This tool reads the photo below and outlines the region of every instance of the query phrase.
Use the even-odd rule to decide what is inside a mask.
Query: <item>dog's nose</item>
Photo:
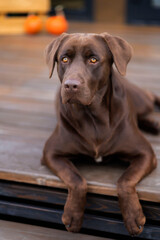
[[[64,82],[64,86],[65,90],[72,91],[76,92],[78,90],[80,83],[78,80],[67,80]]]

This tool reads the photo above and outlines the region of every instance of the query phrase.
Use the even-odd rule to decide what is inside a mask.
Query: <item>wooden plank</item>
[[[30,56],[32,57],[32,56],[36,58],[42,56],[43,56],[43,50],[49,42],[55,38],[54,36],[50,35],[35,35],[34,37],[29,35],[21,35],[19,36],[1,36],[0,50],[3,53],[5,52],[5,56],[4,54],[2,55],[2,59],[5,58],[11,59],[10,58],[10,57],[16,60],[17,53],[19,57],[20,52],[21,53],[21,58],[24,58]],[[26,54],[22,54],[21,50],[22,51]],[[13,54],[14,52],[14,56]]]
[[[66,231],[59,230],[48,228],[40,227],[27,224],[12,222],[0,220],[0,227],[1,239],[6,240],[20,240],[18,239],[33,240],[73,240],[75,239],[75,235]],[[77,232],[76,237],[76,239],[79,240],[101,240],[105,239],[112,240],[108,238],[97,237],[95,236],[91,236],[84,234],[78,234]]]
[[[3,13],[18,13],[37,12],[44,13],[48,11],[49,11],[50,7],[50,1],[48,0],[15,0],[17,1],[11,0],[4,0],[6,1],[0,0],[0,12]]]
[[[56,123],[56,118],[54,113],[52,112],[51,114],[45,115],[47,114],[30,113],[31,114],[21,111],[23,112],[11,111],[11,110],[9,111],[1,110],[1,114],[2,113],[0,117],[1,124],[4,126],[16,126],[19,128],[24,128],[33,129],[37,128],[38,129],[42,128],[49,129],[51,132],[54,127],[55,127]]]
[[[58,207],[63,207],[66,201],[67,196],[67,192],[61,191],[57,189],[51,188],[44,188],[36,186],[28,185],[24,185],[5,181],[1,181],[0,184],[0,192],[1,198],[4,197],[17,199],[22,201],[23,203],[23,200],[27,200],[45,204],[49,207],[50,204],[55,205]],[[87,194],[86,212],[87,211],[94,212],[98,214],[108,214],[117,215],[121,216],[121,212],[119,207],[118,200],[117,198],[106,197],[102,195],[98,196],[93,194]],[[150,219],[150,221],[160,221],[160,204],[149,205],[151,204],[146,202],[141,201],[143,208],[144,213],[147,218],[147,223]]]
[[[43,129],[35,129],[35,130],[27,128],[23,129],[22,128],[20,129],[16,127],[10,126],[2,126],[0,130],[0,136],[3,140],[7,138],[8,140],[10,139],[14,139],[14,141],[15,141],[20,138],[25,141],[25,139],[30,139],[30,141],[34,141],[38,142],[43,140],[45,142],[44,138],[47,139],[51,134],[49,130]]]
[[[1,71],[5,72],[8,69],[10,69],[11,72],[16,72],[17,68],[19,70],[20,74],[23,73],[24,69],[26,72],[30,70],[32,72],[35,74],[35,73],[37,74],[41,74],[41,73],[43,70],[43,68],[37,64],[37,65],[32,63],[37,60],[33,58],[29,60],[31,61],[27,63],[29,64],[23,63],[23,64],[19,62],[5,64],[7,63],[3,62],[1,66],[1,68],[2,66]],[[47,75],[46,78],[47,80]]]
[[[56,89],[48,89],[48,91],[45,91],[41,89],[23,88],[22,87],[6,86],[1,86],[0,93],[0,98],[2,95],[2,97],[6,96],[11,97],[25,99],[44,100],[48,100],[52,101],[55,99],[56,91],[57,93]]]
[[[26,204],[17,203],[13,202],[9,202],[0,200],[0,212],[3,214],[11,216],[15,216],[32,219],[34,220],[38,219],[40,221],[44,221],[46,222],[62,224],[61,219],[63,211],[58,209],[51,208]],[[107,218],[99,216],[97,216],[93,214],[85,214],[83,223],[82,228],[94,231],[96,230],[107,233],[122,234],[126,236],[130,236],[129,235],[126,229],[125,229],[123,221],[111,218]],[[144,229],[142,233],[139,237],[140,238],[159,240],[160,233],[160,229],[156,226],[151,226],[147,225]]]
[[[9,98],[4,97],[3,100],[1,97],[0,104],[0,108],[2,112],[4,110],[9,112],[10,111],[20,112],[20,113],[24,112],[24,108],[26,114],[29,113],[33,113],[41,115],[47,114],[45,115],[49,116],[53,116],[54,111],[54,103],[49,101],[35,101],[37,100],[33,101],[34,100],[29,101],[28,98],[26,101],[25,99],[13,98],[9,97]]]

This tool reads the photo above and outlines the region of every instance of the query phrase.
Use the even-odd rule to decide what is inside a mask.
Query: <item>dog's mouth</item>
[[[80,99],[72,97],[73,98],[69,98],[62,102],[65,104],[68,103],[69,104],[73,104],[86,105],[90,105],[91,103],[92,102],[87,100],[87,101],[84,99]]]
[[[80,101],[80,100],[73,98],[71,98],[67,100],[67,103],[72,104],[82,104]]]
[[[71,95],[73,94],[69,95],[65,94],[63,95],[62,93],[62,103],[64,104],[68,104],[66,103],[71,104],[75,104],[86,105],[90,105],[92,101],[92,99],[88,96],[87,95],[85,98],[84,93],[82,97],[80,94],[75,94]]]

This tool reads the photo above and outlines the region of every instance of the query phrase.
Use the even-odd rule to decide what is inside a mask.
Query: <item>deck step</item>
[[[70,233],[66,231],[53,229],[41,227],[25,224],[13,222],[5,221],[0,220],[0,240],[16,240],[20,239],[31,240],[75,240],[73,239],[80,240],[104,240],[102,239],[108,240],[106,239],[110,240],[112,239],[106,238],[91,236],[83,234],[76,234]]]

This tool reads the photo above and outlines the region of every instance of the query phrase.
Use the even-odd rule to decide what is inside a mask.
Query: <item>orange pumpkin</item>
[[[34,34],[39,33],[42,29],[42,21],[40,17],[35,15],[29,15],[26,20],[24,26],[25,32],[29,34]]]
[[[68,23],[65,17],[66,16],[60,15],[56,15],[58,16],[53,16],[48,18],[46,22],[46,29],[49,33],[57,35],[61,35],[60,34],[67,31],[68,27]]]

